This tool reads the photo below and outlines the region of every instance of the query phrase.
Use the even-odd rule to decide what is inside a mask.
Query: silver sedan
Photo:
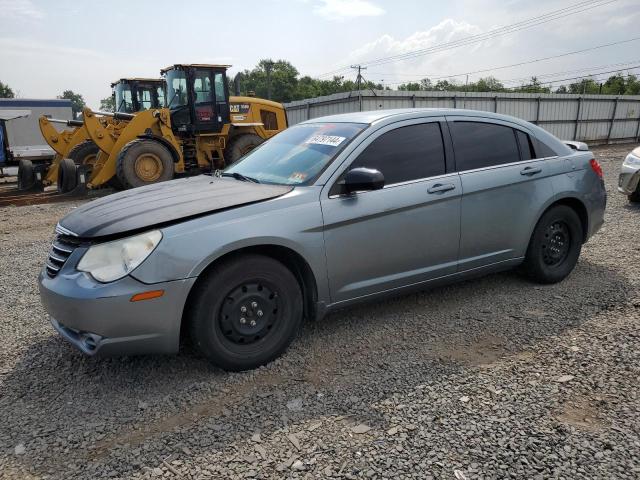
[[[640,147],[637,147],[630,153],[626,157],[622,165],[618,185],[618,191],[628,196],[629,202],[636,203],[640,202]]]
[[[586,146],[573,150],[539,127],[515,118],[486,112],[440,109],[412,109],[355,113],[315,119],[291,127],[266,142],[217,175],[182,179],[122,192],[87,203],[59,221],[57,235],[40,276],[40,295],[56,331],[86,354],[176,353],[182,334],[189,337],[199,351],[213,363],[231,371],[253,368],[275,359],[289,346],[303,319],[319,319],[332,310],[360,302],[448,283],[520,266],[534,282],[557,283],[572,273],[584,243],[602,226],[606,200],[602,170]]]

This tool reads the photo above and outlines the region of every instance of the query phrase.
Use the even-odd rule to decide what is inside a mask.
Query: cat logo
[[[230,113],[235,114],[248,114],[250,107],[250,105],[246,103],[231,103],[230,106]]]

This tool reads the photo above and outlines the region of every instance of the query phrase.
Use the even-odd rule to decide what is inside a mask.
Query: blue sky
[[[82,93],[90,106],[97,107],[100,99],[110,95],[109,82],[124,76],[157,76],[161,67],[176,63],[226,63],[234,65],[232,71],[253,67],[260,58],[286,59],[292,62],[302,74],[321,75],[343,65],[420,49],[483,32],[577,3],[579,0],[452,0],[446,1],[394,0],[257,0],[215,1],[113,0],[108,2],[78,1],[0,0],[0,80],[10,85],[23,97],[54,97],[67,88]],[[618,0],[607,5],[475,45],[372,68],[365,72],[365,78],[393,86],[397,82],[418,79],[423,75],[443,76],[514,63],[640,36],[640,0]],[[640,65],[640,40],[622,45],[530,65],[496,71],[494,75],[503,80],[617,64]]]

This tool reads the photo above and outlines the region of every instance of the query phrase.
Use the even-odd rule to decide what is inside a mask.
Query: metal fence
[[[358,111],[399,108],[461,108],[502,113],[523,119],[540,126],[561,139],[583,141],[597,144],[639,141],[640,133],[640,96],[504,93],[408,91],[368,91],[342,93],[292,102],[285,104],[289,125],[321,116]]]

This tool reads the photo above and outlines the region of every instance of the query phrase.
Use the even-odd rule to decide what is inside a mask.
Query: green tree
[[[103,111],[110,112],[114,112],[115,110],[115,102],[113,96],[109,96],[100,100],[100,110]]]
[[[0,81],[0,98],[15,98],[15,94],[14,92],[9,85],[5,84],[4,83]]]
[[[81,94],[77,94],[70,90],[67,90],[62,93],[62,95],[56,98],[63,99],[67,99],[71,101],[71,105],[74,119],[82,112],[83,107],[86,105],[84,100]]]
[[[576,94],[598,94],[600,90],[600,86],[595,80],[591,78],[587,78],[575,83],[571,83],[568,87],[569,93]]]
[[[282,102],[287,102],[294,99],[298,81],[298,71],[292,64],[284,60],[280,60],[274,61],[270,59],[262,59],[254,69],[242,71],[241,88],[241,92],[245,94],[252,90],[258,96],[264,98],[268,98],[270,92],[271,100]]]
[[[490,77],[480,78],[479,80],[468,85],[468,91],[479,92],[502,92],[506,90],[503,84],[496,78],[492,76],[488,76]]]
[[[547,86],[543,86],[542,84],[536,76],[532,76],[528,84],[524,84],[519,87],[513,89],[514,92],[527,93],[551,93],[551,89]]]

